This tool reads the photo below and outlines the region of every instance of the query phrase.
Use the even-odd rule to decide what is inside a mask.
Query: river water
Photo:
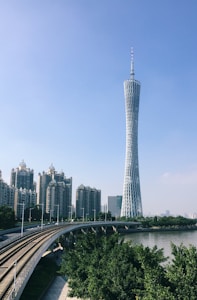
[[[193,246],[197,247],[197,231],[193,230],[189,231],[178,231],[164,232],[166,231],[160,232],[141,232],[133,233],[126,235],[124,235],[124,240],[126,241],[130,240],[131,241],[135,244],[141,244],[145,246],[147,246],[151,248],[156,245],[159,249],[163,248],[164,250],[164,254],[167,258],[167,256],[171,257],[171,242],[177,245],[180,245],[181,243],[187,247],[190,245],[195,245]]]

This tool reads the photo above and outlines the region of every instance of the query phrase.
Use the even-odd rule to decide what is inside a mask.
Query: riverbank
[[[119,230],[119,233],[124,234],[132,233],[149,232],[168,232],[173,231],[171,232],[178,231],[193,231],[197,230],[197,226],[195,225],[194,225],[190,227],[188,226],[183,226],[171,227],[173,226],[167,227],[156,227],[143,228],[129,229],[125,229]]]
[[[68,295],[69,293],[69,289],[68,284],[65,279],[61,276],[56,276],[51,284],[49,288],[45,294],[40,300],[80,300],[80,298],[73,297],[69,297]]]
[[[58,271],[61,264],[61,252],[60,250],[59,255],[55,256],[53,255],[49,255],[51,261],[52,260],[58,267],[58,269],[54,276],[53,280],[49,283],[48,287],[44,290],[42,294],[39,298],[39,300],[81,300],[80,298],[74,297],[69,297],[69,287],[66,278],[58,274]]]

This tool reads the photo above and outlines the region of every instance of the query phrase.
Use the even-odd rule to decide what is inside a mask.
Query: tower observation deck
[[[125,169],[124,174],[123,195],[121,211],[121,216],[128,218],[133,217],[142,216],[142,207],[140,185],[139,171],[138,156],[138,115],[139,109],[140,87],[140,82],[134,79],[134,67],[133,50],[131,53],[131,68],[130,79],[124,81],[125,113],[126,111],[126,146]]]

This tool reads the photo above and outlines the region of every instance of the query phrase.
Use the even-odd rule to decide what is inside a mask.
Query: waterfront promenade
[[[80,298],[72,297],[72,298],[68,296],[69,291],[68,286],[68,285],[65,280],[64,280],[62,276],[57,276],[54,280],[50,287],[44,296],[41,300],[80,300]]]

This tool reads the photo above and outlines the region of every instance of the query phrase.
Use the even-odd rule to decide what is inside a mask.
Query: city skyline
[[[64,170],[66,176],[73,176],[73,192],[81,184],[92,186],[101,190],[102,204],[107,203],[107,196],[122,195],[124,172],[125,144],[125,118],[123,85],[130,61],[130,46],[135,48],[136,76],[142,82],[138,136],[138,146],[141,192],[144,215],[153,214],[160,214],[168,210],[174,215],[197,212],[197,146],[196,129],[197,125],[196,114],[197,109],[196,92],[197,63],[196,58],[197,46],[195,29],[197,25],[196,13],[197,5],[196,0],[167,0],[133,1],[125,0],[123,5],[121,0],[94,1],[90,0],[28,1],[20,0],[16,1],[2,1],[0,13],[0,34],[1,38],[0,57],[0,96],[1,124],[0,129],[1,143],[0,168],[4,181],[9,183],[11,170],[23,159],[34,172],[36,180],[39,172],[47,170],[52,162],[57,170]]]

